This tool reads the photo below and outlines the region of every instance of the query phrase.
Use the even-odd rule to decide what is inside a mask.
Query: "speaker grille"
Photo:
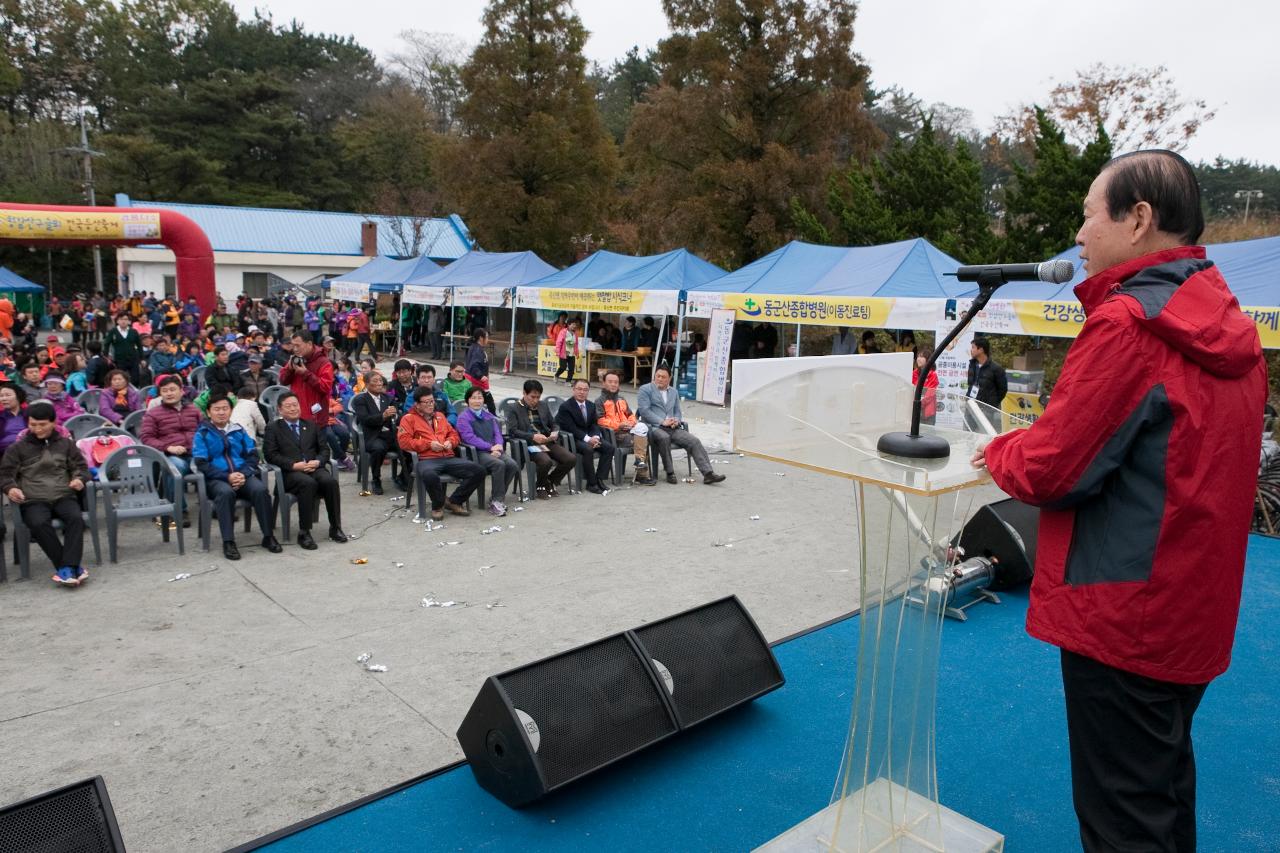
[[[670,699],[676,707],[681,727],[687,727],[782,684],[769,649],[737,601],[730,598],[633,630],[644,650],[671,673],[673,689]]]
[[[0,849],[14,853],[108,853],[116,850],[104,811],[93,783],[87,783],[9,807],[0,813]]]
[[[511,673],[498,677],[513,706],[531,716],[539,728],[538,758],[549,790],[677,731],[652,681],[623,634]]]

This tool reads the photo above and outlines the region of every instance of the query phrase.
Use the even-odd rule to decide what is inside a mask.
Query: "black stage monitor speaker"
[[[0,809],[0,849],[6,853],[123,853],[125,849],[102,777],[97,776],[88,780],[57,789]]]
[[[963,548],[966,557],[980,556],[994,561],[994,576],[991,588],[995,590],[1006,589],[1028,582],[1033,577],[1039,518],[1039,509],[1012,498],[982,506],[965,525],[958,538],[958,544]]]
[[[571,782],[706,719],[780,687],[785,682],[775,658],[755,624],[736,597],[731,597],[487,678],[458,731],[458,739],[479,784],[510,807],[523,806]]]

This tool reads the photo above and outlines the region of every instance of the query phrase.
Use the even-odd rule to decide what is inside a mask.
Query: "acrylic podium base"
[[[817,853],[822,850],[837,853],[1004,853],[1004,837],[999,833],[884,778],[879,778],[866,787],[831,805],[758,848],[756,853]]]

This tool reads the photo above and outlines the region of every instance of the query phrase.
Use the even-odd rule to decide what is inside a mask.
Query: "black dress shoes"
[[[349,541],[347,535],[338,527],[331,527],[328,536],[330,540],[339,543],[345,543]]]
[[[381,481],[375,480],[372,484],[371,490],[374,495],[383,495],[384,493],[383,487]]]
[[[234,541],[225,541],[223,544],[223,549],[224,557],[229,560],[236,561],[241,559],[241,557],[236,544]]]
[[[316,550],[318,546],[309,531],[300,531],[297,537],[297,542],[300,547],[305,550]]]
[[[268,535],[263,537],[262,546],[268,551],[274,554],[282,553],[283,548],[273,535]]]

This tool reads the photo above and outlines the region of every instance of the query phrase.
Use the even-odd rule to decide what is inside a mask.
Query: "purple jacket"
[[[125,416],[115,411],[113,407],[116,399],[116,392],[108,387],[100,390],[100,397],[98,413],[113,424],[118,425],[122,422]],[[129,413],[137,411],[143,407],[143,401],[138,391],[132,388],[126,388],[126,397]]]
[[[84,413],[83,409],[78,403],[75,398],[63,391],[59,398],[55,400],[47,395],[43,398],[54,406],[56,418],[56,424],[60,426],[72,417]]]
[[[21,408],[17,414],[11,414],[6,410],[0,410],[0,455],[10,447],[27,427],[27,420],[25,408]]]
[[[502,434],[501,424],[496,417],[485,409],[481,409],[478,415],[468,406],[457,418],[456,428],[463,443],[469,446],[485,451],[489,451],[495,446],[500,447],[504,444]],[[492,426],[493,442],[489,442],[483,435],[476,432],[476,421],[488,422]]]
[[[167,452],[166,448],[174,445],[192,449],[195,433],[202,420],[199,410],[194,404],[183,401],[176,409],[160,403],[149,408],[143,418],[139,436],[142,443],[162,452]]]

